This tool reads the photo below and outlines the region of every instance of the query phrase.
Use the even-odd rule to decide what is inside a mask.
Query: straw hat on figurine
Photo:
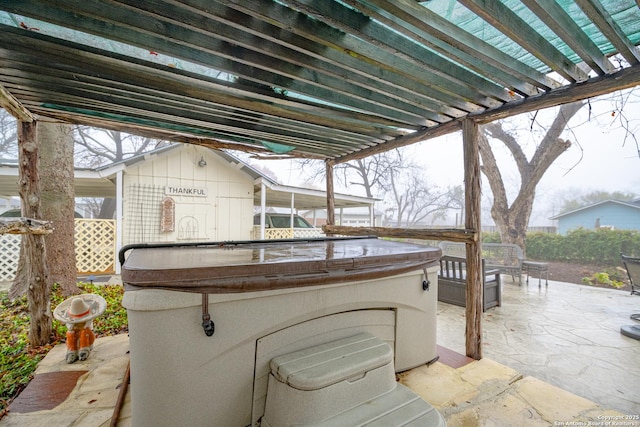
[[[83,323],[93,319],[103,313],[106,309],[106,301],[102,296],[95,294],[84,294],[71,297],[59,304],[54,310],[53,314],[56,319],[67,324]]]

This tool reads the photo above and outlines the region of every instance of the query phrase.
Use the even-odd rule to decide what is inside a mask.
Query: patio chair
[[[640,295],[640,258],[635,258],[621,254],[621,257],[629,278],[631,289],[631,295]]]
[[[621,254],[622,260],[629,278],[631,289],[631,295],[640,295],[640,258],[635,258]],[[640,326],[636,325],[621,326],[621,333],[626,336],[640,340]],[[630,316],[632,320],[640,321],[640,313],[635,313]]]

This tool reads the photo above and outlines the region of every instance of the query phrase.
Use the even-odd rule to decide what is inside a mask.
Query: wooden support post
[[[32,346],[40,346],[49,343],[52,327],[52,322],[50,306],[50,287],[46,259],[44,234],[26,234],[22,236],[21,261],[25,275],[18,275],[26,280],[30,320],[30,326],[29,339]],[[22,216],[38,220],[41,219],[41,213],[40,186],[38,174],[39,165],[37,135],[37,122],[18,122],[19,173],[19,191],[22,207]]]
[[[333,170],[334,162],[331,160],[326,160],[326,186],[327,208],[327,225],[335,225],[335,200],[334,195],[333,174]]]
[[[480,169],[478,135],[478,124],[469,118],[462,122],[465,181],[465,228],[478,231],[476,241],[466,242],[467,256],[466,309],[466,355],[476,360],[482,359],[482,327],[483,297],[480,230],[481,204]]]

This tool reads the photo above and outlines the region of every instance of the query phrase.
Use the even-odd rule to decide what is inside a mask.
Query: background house
[[[369,207],[362,207],[346,208],[336,211],[336,225],[360,227],[385,227],[384,216],[383,212],[374,209],[371,213]],[[327,214],[326,209],[316,209],[305,211],[299,214],[309,221],[313,226],[320,227],[326,224],[327,218]]]
[[[625,202],[613,200],[607,200],[587,206],[552,217],[551,220],[558,220],[558,233],[564,235],[569,231],[577,228],[592,229],[606,227],[614,229],[636,230],[640,230],[640,198],[631,202]]]

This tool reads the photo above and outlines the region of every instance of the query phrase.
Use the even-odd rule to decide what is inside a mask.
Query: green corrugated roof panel
[[[54,24],[44,22],[40,20],[11,13],[0,11],[0,24],[28,29],[35,32],[106,51],[171,67],[183,70],[207,77],[231,82],[235,77],[227,73],[182,59],[166,55],[160,52],[152,51],[128,44]]]
[[[420,3],[444,18],[484,41],[541,72],[548,73],[550,68],[481,18],[476,15],[456,0],[432,0]],[[640,9],[634,0],[603,0],[602,5],[612,16],[632,43],[636,45],[640,44]],[[519,0],[502,0],[504,4],[527,22],[546,39],[573,62],[578,63],[582,62],[581,58],[576,54],[560,39],[531,11]],[[573,0],[556,0],[570,15],[605,55],[617,52],[615,48],[589,19]]]

